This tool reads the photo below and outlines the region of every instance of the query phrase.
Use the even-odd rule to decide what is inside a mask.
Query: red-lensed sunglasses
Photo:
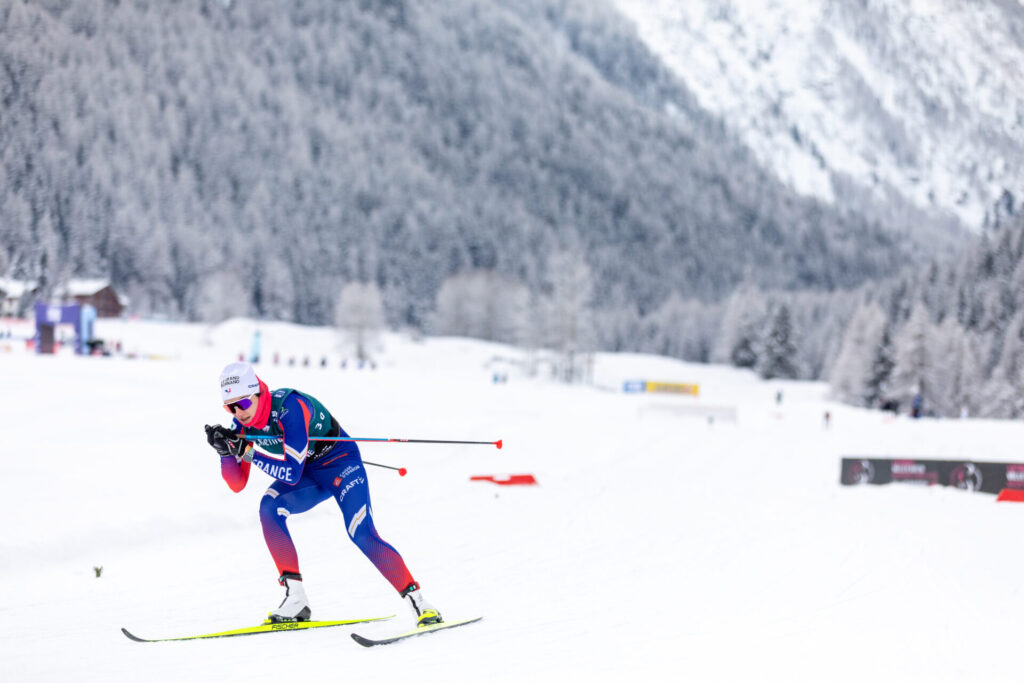
[[[231,403],[224,404],[225,409],[230,413],[234,414],[237,408],[243,411],[250,409],[255,401],[251,400],[258,394],[254,394],[250,396]]]

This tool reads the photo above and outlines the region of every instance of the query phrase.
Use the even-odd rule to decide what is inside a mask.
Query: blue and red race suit
[[[311,437],[348,437],[323,405],[312,396],[290,389],[278,389],[272,393],[260,382],[260,397],[256,414],[247,426],[234,419],[235,430],[246,438],[252,451],[252,463],[275,479],[260,501],[260,516],[264,537],[280,575],[300,574],[297,553],[287,527],[289,515],[305,512],[329,498],[334,498],[341,510],[351,539],[399,593],[415,582],[400,554],[381,538],[374,526],[367,477],[358,447],[354,442],[311,441]],[[240,456],[221,457],[222,476],[233,491],[239,492],[247,485],[251,464]],[[267,439],[252,439],[253,435],[272,437]]]

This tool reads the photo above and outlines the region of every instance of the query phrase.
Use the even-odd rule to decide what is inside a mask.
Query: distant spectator
[[[253,364],[259,363],[261,354],[261,333],[257,328],[253,334],[251,345],[249,362]]]
[[[899,401],[892,399],[887,399],[885,400],[879,399],[880,407],[881,411],[891,412],[894,414],[898,414],[900,409],[900,405]]]

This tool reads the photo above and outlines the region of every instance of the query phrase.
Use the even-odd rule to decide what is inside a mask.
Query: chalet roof
[[[31,293],[37,288],[38,283],[34,281],[24,281],[4,278],[0,278],[0,293],[3,297],[14,299],[19,298],[27,292]]]
[[[58,288],[68,296],[89,296],[94,294],[107,287],[111,284],[109,279],[70,279],[65,288]]]
[[[89,278],[75,278],[68,281],[65,285],[56,287],[54,294],[57,298],[88,297],[112,285],[109,279]],[[0,298],[9,299],[18,299],[27,293],[32,294],[38,287],[38,282],[18,280],[6,278],[0,278]],[[115,292],[116,299],[125,307],[128,302],[127,297]]]

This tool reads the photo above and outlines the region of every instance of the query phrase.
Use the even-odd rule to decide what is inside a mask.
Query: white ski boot
[[[286,589],[286,596],[280,605],[269,613],[267,623],[310,621],[311,612],[303,586],[301,575],[295,574],[286,574],[281,577],[280,582]]]
[[[402,591],[401,596],[408,601],[412,610],[417,623],[417,627],[422,627],[434,624],[442,623],[443,620],[438,610],[425,600],[422,595],[418,584],[412,583],[406,589]]]

